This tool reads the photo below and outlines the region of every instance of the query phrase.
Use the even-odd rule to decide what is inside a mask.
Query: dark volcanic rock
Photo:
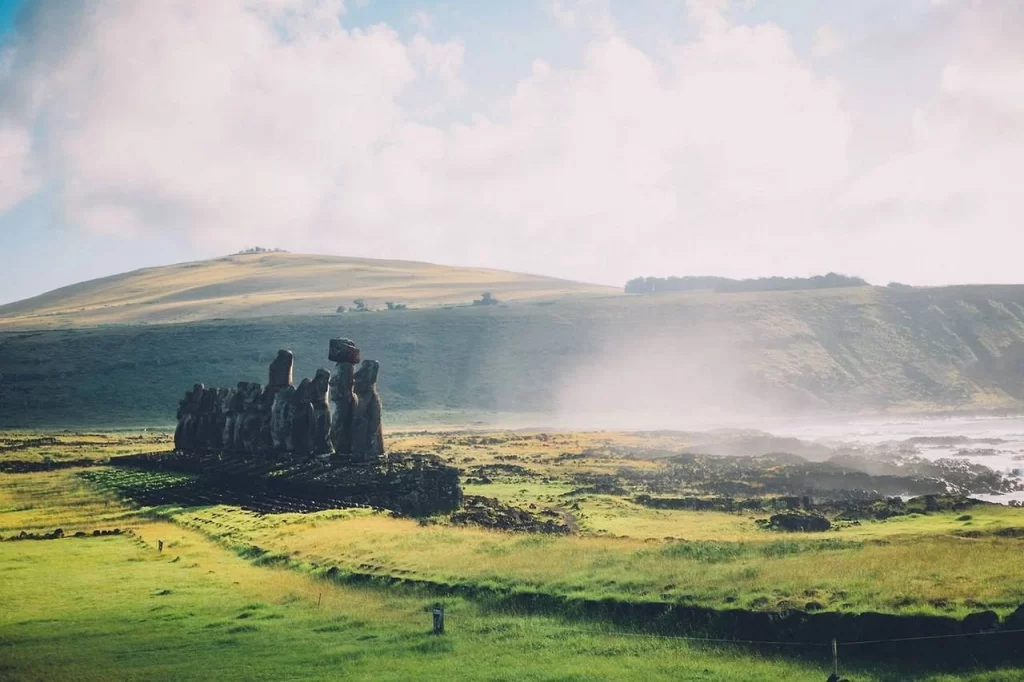
[[[360,362],[360,351],[352,340],[344,338],[332,339],[329,342],[329,353],[328,357],[329,361],[339,363],[346,363],[354,365]]]
[[[405,453],[390,454],[384,462],[358,463],[342,460],[325,461],[314,459],[301,462],[289,457],[249,459],[241,455],[228,455],[221,453],[181,453],[174,452],[135,455],[111,459],[111,465],[149,470],[178,471],[196,475],[196,479],[177,488],[133,492],[135,502],[149,506],[164,504],[209,504],[212,499],[260,511],[315,511],[320,509],[365,506],[388,509],[410,516],[425,516],[453,512],[461,506],[462,497],[458,470],[442,463],[436,456]],[[276,502],[289,499],[289,506],[282,509]]]
[[[545,520],[523,509],[503,504],[498,499],[476,496],[470,496],[465,499],[464,508],[452,515],[451,522],[457,524],[473,524],[498,530],[552,534],[570,534],[571,530],[567,524],[550,520]]]
[[[826,517],[815,514],[803,513],[792,511],[772,515],[769,520],[769,525],[772,529],[796,532],[817,532],[826,531],[831,528],[831,523]]]

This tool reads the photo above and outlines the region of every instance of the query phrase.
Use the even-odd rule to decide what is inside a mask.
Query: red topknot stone
[[[328,359],[333,362],[339,362],[357,364],[360,362],[360,351],[351,340],[342,338],[343,339],[331,339],[329,343],[329,354]]]

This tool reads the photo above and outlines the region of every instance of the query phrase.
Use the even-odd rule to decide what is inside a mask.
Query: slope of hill
[[[0,424],[8,428],[60,424],[170,424],[179,398],[193,382],[232,387],[238,380],[266,381],[267,366],[279,347],[296,352],[296,377],[311,376],[317,367],[327,367],[327,339],[339,335],[356,339],[367,357],[381,361],[380,389],[391,423],[403,419],[396,411],[494,411],[531,414],[530,423],[599,427],[688,428],[705,416],[728,416],[737,420],[793,413],[1017,409],[1024,405],[1024,286],[967,286],[905,290],[873,287],[770,293],[585,296],[482,307],[439,308],[345,315],[313,315],[106,328],[0,333]]]
[[[519,300],[617,292],[614,288],[540,276],[485,269],[442,266],[428,263],[294,254],[275,252],[234,255],[217,259],[149,268],[68,286],[32,298],[0,306],[0,329],[186,322],[218,318],[230,319],[259,316],[332,313],[341,305],[351,307],[354,299],[364,299],[370,307],[383,307],[386,300],[414,307],[469,303],[487,290],[500,300]]]

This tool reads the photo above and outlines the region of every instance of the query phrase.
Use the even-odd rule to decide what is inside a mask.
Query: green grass
[[[896,290],[867,287],[822,291],[745,294],[684,294],[563,297],[550,305],[522,302],[495,306],[411,310],[391,313],[298,315],[68,330],[0,332],[0,423],[16,426],[172,424],[178,400],[194,382],[231,387],[241,380],[266,382],[267,367],[280,347],[296,352],[296,377],[309,376],[327,363],[327,339],[344,334],[356,340],[365,356],[381,362],[380,389],[389,423],[426,423],[450,413],[488,421],[520,415],[519,423],[541,423],[570,418],[591,426],[605,426],[604,411],[619,419],[685,428],[689,417],[717,407],[732,415],[750,409],[814,408],[841,411],[878,410],[976,410],[1018,407],[1023,364],[1014,361],[1024,349],[1024,286]]]
[[[82,477],[103,483],[106,488],[160,485],[164,475],[99,469],[0,476],[0,536],[63,527],[67,533],[121,527],[128,535],[0,543],[0,679],[32,680],[431,679],[520,680],[680,679],[685,680],[821,680],[828,672],[827,649],[775,651],[701,644],[616,630],[600,622],[521,615],[459,598],[445,598],[448,634],[440,638],[428,634],[433,597],[414,588],[353,587],[315,578],[327,567],[309,549],[309,542],[339,551],[334,558],[355,563],[366,553],[388,569],[414,570],[428,547],[447,556],[446,571],[504,565],[480,584],[524,585],[520,567],[528,562],[539,577],[574,570],[573,561],[586,561],[597,580],[617,573],[641,583],[661,566],[693,566],[692,575],[728,579],[743,590],[743,580],[757,580],[747,561],[779,566],[808,556],[818,562],[814,580],[829,580],[841,556],[861,560],[874,548],[885,551],[894,545],[830,538],[732,542],[648,542],[625,538],[558,538],[428,526],[382,517],[366,510],[259,516],[228,507],[132,509]],[[1020,679],[1024,669],[946,671],[922,661],[891,665],[844,659],[844,671],[853,680],[999,681]],[[1008,572],[998,583],[1019,582]],[[972,522],[985,516],[972,509]]]
[[[361,512],[339,517],[284,515],[257,516],[227,506],[202,509],[165,509],[160,513],[234,547],[258,546],[265,552],[284,554],[309,566],[337,566],[349,572],[509,590],[531,590],[570,597],[635,601],[665,601],[727,609],[740,607],[761,610],[805,609],[813,601],[820,608],[849,612],[871,611],[962,616],[988,608],[1005,615],[1024,602],[1024,571],[1020,564],[1021,539],[997,537],[969,538],[927,532],[861,539],[837,533],[827,538],[783,538],[765,531],[755,540],[744,542],[702,541],[650,542],[631,538],[527,536],[441,525],[424,527],[412,521]],[[695,525],[701,524],[701,512],[677,512]]]
[[[489,612],[463,600],[445,599],[448,635],[430,636],[429,598],[342,587],[256,561],[250,563],[190,531],[136,517],[133,536],[0,543],[0,589],[6,607],[0,611],[0,678],[23,680],[92,680],[463,679],[486,680],[695,679],[777,680],[818,678],[821,662],[791,661],[739,651],[707,651],[680,641],[602,633],[600,626],[565,623],[552,619]],[[166,542],[163,554],[155,549],[158,538]],[[9,523],[1,511],[0,523]]]
[[[820,680],[828,671],[828,652],[815,649],[789,659],[745,649],[610,632],[600,625],[488,611],[461,599],[445,599],[447,634],[440,638],[429,634],[431,598],[338,586],[283,569],[261,567],[230,554],[193,533],[163,523],[140,524],[134,536],[0,544],[0,585],[6,606],[0,613],[0,678],[23,680],[230,680],[327,679],[618,680]],[[990,681],[1015,679],[1021,670],[970,671],[940,675],[918,667],[913,679]],[[905,680],[909,670],[845,662],[844,670],[856,680]],[[157,538],[167,541],[163,554],[154,549]]]

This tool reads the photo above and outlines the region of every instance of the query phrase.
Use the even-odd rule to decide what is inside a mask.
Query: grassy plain
[[[26,300],[0,306],[0,328],[33,329],[97,325],[175,323],[217,318],[231,318],[291,314],[333,314],[338,306],[353,307],[353,299],[362,299],[371,309],[384,308],[387,301],[415,307],[468,304],[488,290],[499,300],[524,300],[615,293],[615,288],[547,277],[480,268],[454,267],[420,262],[306,255],[278,252],[226,256],[221,258],[145,269],[76,284]]]
[[[471,679],[475,680],[714,679],[756,680],[817,679],[824,665],[821,654],[793,661],[774,654],[702,647],[682,641],[611,633],[599,625],[562,622],[556,619],[492,612],[461,599],[444,599],[448,633],[443,638],[429,635],[431,598],[411,591],[394,592],[338,586],[295,571],[250,563],[199,533],[153,519],[98,493],[70,471],[0,476],[0,535],[26,529],[106,530],[116,525],[131,535],[0,543],[0,588],[6,607],[0,611],[0,678],[15,680],[84,680]],[[983,673],[976,680],[1001,680],[997,673]],[[25,517],[22,507],[32,504],[33,514]]]
[[[23,680],[78,679],[416,679],[551,680],[638,679],[819,680],[828,674],[828,652],[817,649],[783,651],[709,645],[615,631],[605,624],[511,613],[463,598],[445,598],[449,634],[429,636],[429,607],[438,598],[413,587],[357,587],[317,578],[331,565],[347,571],[504,588],[774,608],[779,599],[820,600],[830,608],[879,607],[891,611],[958,613],[988,605],[1003,611],[1020,601],[1019,539],[990,537],[966,539],[949,534],[968,523],[987,530],[1021,523],[1021,510],[981,507],[968,522],[940,514],[849,527],[823,537],[797,539],[761,531],[744,515],[640,509],[615,534],[602,527],[615,517],[613,495],[577,496],[586,525],[580,537],[541,536],[453,526],[438,518],[428,525],[363,510],[261,515],[226,506],[135,508],[112,493],[127,480],[139,486],[140,476],[102,466],[108,453],[101,444],[91,453],[99,466],[0,476],[0,537],[62,528],[64,540],[0,542],[0,678]],[[525,441],[492,434],[481,449],[477,435],[415,434],[409,439],[436,438],[449,444],[449,456],[468,467],[507,462],[504,446],[532,456],[549,480],[520,487],[513,481],[479,486],[513,504],[561,504],[567,488],[556,453],[572,440],[583,450],[594,446],[597,435],[531,435]],[[920,663],[890,667],[859,661],[843,663],[851,680],[1018,680],[1024,669],[941,671]],[[899,592],[922,599],[941,593],[949,604],[885,604],[886,594]],[[593,456],[571,462],[598,472],[614,464]],[[0,454],[0,461],[54,446],[43,443]],[[141,434],[140,449],[161,447],[165,434]],[[114,528],[131,533],[93,538],[90,532]],[[667,526],[674,528],[674,541],[656,537]],[[147,474],[153,486],[173,474]],[[120,451],[120,436],[111,436],[110,449]],[[86,436],[62,434],[71,443]],[[5,434],[10,444],[25,436]],[[755,602],[764,593],[771,603]]]
[[[569,295],[565,293],[493,306],[440,307],[368,313],[307,312],[285,282],[278,293],[283,309],[256,306],[243,317],[208,309],[201,320],[177,324],[130,324],[68,329],[15,329],[16,310],[0,310],[0,425],[41,428],[146,425],[170,425],[177,402],[193,382],[232,387],[240,380],[265,382],[267,367],[280,347],[296,352],[296,377],[309,376],[327,363],[327,340],[340,335],[355,339],[365,355],[381,362],[380,392],[392,423],[435,423],[465,417],[485,423],[549,424],[563,428],[692,428],[697,420],[795,411],[902,411],[983,410],[1019,407],[1024,399],[1024,286],[956,287],[899,291],[876,287],[796,292]],[[164,282],[163,296],[173,298],[190,283]],[[199,306],[216,292],[196,290]]]

